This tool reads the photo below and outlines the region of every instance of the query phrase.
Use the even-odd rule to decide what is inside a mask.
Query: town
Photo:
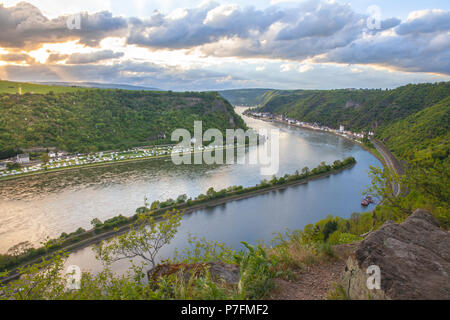
[[[49,150],[43,149],[49,152],[33,152],[34,155],[39,154],[39,157],[31,157],[30,153],[19,154],[15,157],[0,162],[0,179],[6,179],[17,176],[34,174],[38,173],[62,170],[72,168],[103,165],[110,163],[142,160],[155,158],[167,157],[175,153],[189,153],[209,151],[219,148],[230,148],[234,145],[219,146],[215,145],[211,146],[201,146],[188,148],[181,148],[174,145],[161,145],[157,146],[136,147],[125,151],[108,151],[89,154],[80,154],[78,153],[70,154],[64,151]]]
[[[268,112],[263,112],[249,111],[245,114],[251,117],[268,121],[274,121],[279,122],[293,126],[319,131],[329,132],[357,142],[362,143],[364,138],[366,138],[374,136],[374,132],[371,131],[367,132],[362,132],[356,133],[345,129],[345,127],[341,124],[339,129],[333,129],[326,126],[316,123],[310,124],[312,123],[303,122],[290,118],[289,118],[284,115],[274,115]]]

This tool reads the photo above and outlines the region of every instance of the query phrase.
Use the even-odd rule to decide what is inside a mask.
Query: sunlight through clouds
[[[90,81],[106,81],[147,84],[158,87],[192,89],[193,84],[200,85],[199,89],[227,88],[241,85],[284,88],[306,87],[311,88],[352,87],[352,81],[363,87],[377,87],[379,80],[367,81],[372,77],[380,80],[384,77],[389,86],[418,81],[447,81],[450,75],[450,11],[443,9],[426,9],[422,7],[403,13],[403,21],[382,8],[383,14],[379,29],[367,29],[367,7],[355,12],[354,7],[362,7],[357,0],[351,2],[318,0],[299,1],[279,0],[266,1],[252,7],[250,1],[156,1],[132,0],[126,3],[113,0],[83,0],[76,2],[63,2],[31,0],[27,2],[7,0],[0,2],[1,29],[6,31],[0,34],[0,66],[2,74],[20,80],[35,79],[40,72],[43,77],[80,78],[82,74]],[[68,15],[83,12],[80,30],[69,30],[66,25]],[[192,80],[205,75],[214,80],[201,82]],[[330,83],[330,74],[334,74],[339,69],[339,75]]]

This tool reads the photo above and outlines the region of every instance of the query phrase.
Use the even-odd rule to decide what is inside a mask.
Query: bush
[[[324,237],[324,241],[327,241],[328,237],[334,232],[337,230],[338,226],[338,225],[337,221],[328,221],[325,225],[322,231],[322,233]]]
[[[348,244],[360,241],[362,240],[362,238],[356,235],[355,235],[348,233],[343,233],[339,231],[335,231],[334,233],[330,235],[327,241],[329,244],[333,245],[344,244]]]
[[[269,258],[264,248],[259,245],[256,248],[244,242],[241,243],[248,249],[248,252],[240,256],[236,256],[236,260],[240,264],[241,276],[239,284],[239,292],[247,299],[262,299],[273,289],[274,285],[273,279],[277,276],[276,268],[277,262],[276,257],[273,256]]]

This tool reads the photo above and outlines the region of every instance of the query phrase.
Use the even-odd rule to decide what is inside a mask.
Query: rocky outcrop
[[[418,299],[441,299],[450,300],[450,234],[440,228],[438,222],[426,211],[418,209],[400,225],[393,222],[388,222],[361,242],[355,251],[348,258],[344,274],[342,278],[342,284],[347,294],[350,299],[399,299],[403,300]],[[377,276],[366,273],[369,266],[378,266],[380,273],[380,288],[368,289],[367,282],[369,277],[373,280]]]
[[[208,271],[211,276],[212,280],[217,282],[222,281],[229,285],[238,285],[240,278],[240,270],[239,266],[232,264],[228,264],[220,262],[207,262],[209,263],[186,264],[167,264],[159,265],[147,273],[149,281],[156,281],[160,278],[174,274],[177,274],[183,277],[186,282],[193,276],[204,276]]]

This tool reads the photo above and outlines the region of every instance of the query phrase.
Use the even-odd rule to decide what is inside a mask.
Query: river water
[[[218,190],[232,185],[253,186],[266,177],[261,175],[259,165],[173,165],[170,159],[159,159],[94,168],[89,168],[29,177],[0,183],[0,253],[17,243],[28,240],[36,246],[47,237],[57,237],[63,232],[71,232],[80,227],[89,229],[92,218],[104,220],[121,214],[127,216],[133,215],[136,208],[142,206],[146,196],[149,202],[174,198],[181,194],[194,197],[212,187]],[[370,181],[367,172],[370,165],[381,166],[380,162],[372,155],[360,147],[345,139],[328,133],[317,132],[243,117],[250,128],[280,128],[280,165],[279,176],[299,170],[306,166],[314,169],[322,160],[328,163],[351,156],[356,157],[357,163],[353,168],[324,179],[247,199],[231,202],[221,206],[188,214],[184,217],[178,233],[171,246],[165,249],[163,254],[169,255],[173,249],[185,247],[188,233],[222,242],[241,250],[241,241],[255,243],[260,239],[269,240],[273,238],[274,233],[303,228],[306,224],[313,223],[331,214],[342,217],[349,217],[351,213],[371,210],[360,207],[361,195]],[[92,251],[87,248],[71,255],[70,261],[86,268],[97,269],[97,264],[93,262]],[[251,147],[248,152],[257,152],[257,147]],[[238,113],[242,113],[243,109],[237,108]]]

